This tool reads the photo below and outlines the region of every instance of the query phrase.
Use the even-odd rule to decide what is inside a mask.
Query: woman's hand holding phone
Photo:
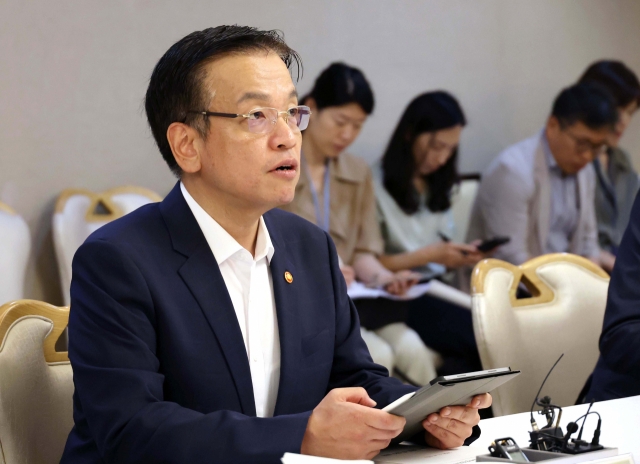
[[[484,255],[478,251],[476,246],[472,244],[461,244],[450,242],[441,241],[428,246],[423,249],[429,258],[426,262],[434,262],[442,264],[451,269],[456,269],[465,266],[472,266],[484,258]]]

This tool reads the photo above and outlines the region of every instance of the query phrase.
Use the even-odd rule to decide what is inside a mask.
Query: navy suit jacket
[[[591,387],[585,398],[588,402],[593,399],[600,401],[631,396],[640,395],[640,194],[634,203],[629,224],[624,234],[617,256],[610,283],[602,333],[600,340],[600,357],[592,377]]]
[[[79,249],[74,257],[69,328],[69,353],[74,375],[74,425],[67,442],[61,463],[213,463],[278,462],[284,452],[299,452],[310,414],[331,388],[363,386],[380,407],[415,389],[387,376],[387,370],[373,362],[360,335],[357,313],[347,294],[333,242],[321,229],[303,219],[278,209],[263,215],[276,252],[270,262],[281,346],[281,374],[274,418],[256,418],[248,355],[232,303],[214,256],[177,184],[164,201],[146,206],[97,230]],[[294,276],[291,285],[284,280],[286,270]]]

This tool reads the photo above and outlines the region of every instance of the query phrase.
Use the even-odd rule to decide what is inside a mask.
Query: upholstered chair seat
[[[61,458],[67,437],[73,425],[72,408],[73,385],[72,370],[66,352],[56,352],[54,346],[67,324],[68,318],[68,309],[55,307],[38,301],[22,300],[0,306],[0,464],[57,464]]]
[[[25,274],[31,247],[31,242],[29,229],[23,218],[7,205],[0,203],[0,305],[6,302],[23,298]]]
[[[138,208],[148,203],[161,201],[161,197],[154,192],[140,187],[132,186],[128,187],[118,187],[104,192],[98,193],[82,189],[66,189],[60,195],[56,203],[52,224],[54,244],[58,265],[64,303],[69,306],[70,300],[71,267],[73,257],[76,251],[89,235],[105,224],[133,211]]]

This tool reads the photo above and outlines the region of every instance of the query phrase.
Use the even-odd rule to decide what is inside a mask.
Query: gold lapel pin
[[[293,278],[292,274],[288,271],[287,270],[284,274],[284,277],[287,283],[291,284],[293,282]]]

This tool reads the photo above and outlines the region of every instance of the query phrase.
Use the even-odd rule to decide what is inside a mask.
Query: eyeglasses
[[[206,117],[213,117],[236,118],[241,117],[247,119],[249,132],[263,134],[270,133],[275,127],[279,116],[281,115],[287,124],[293,129],[302,131],[306,129],[308,125],[311,113],[309,106],[297,106],[288,109],[287,111],[279,111],[275,108],[264,107],[255,109],[246,114],[225,113],[204,111],[187,111],[187,113],[200,114]]]
[[[599,155],[606,151],[607,147],[607,143],[595,144],[586,139],[580,138],[572,134],[568,130],[564,130],[565,134],[566,134],[574,141],[576,150],[579,154],[588,151],[595,156]]]

